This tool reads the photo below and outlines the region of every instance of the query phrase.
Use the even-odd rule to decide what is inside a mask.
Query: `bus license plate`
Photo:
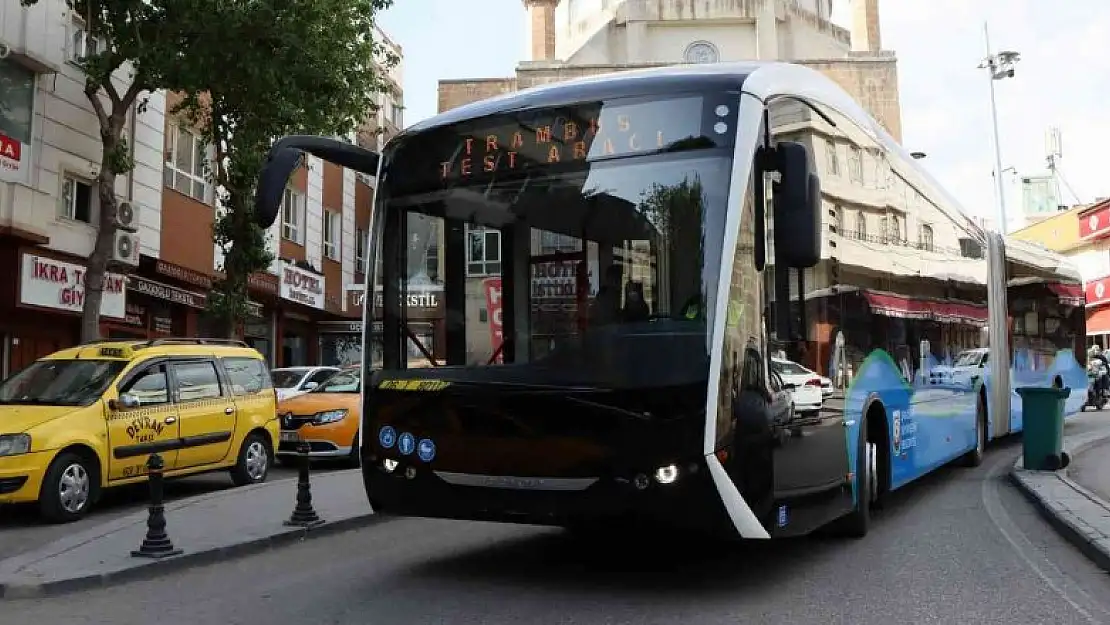
[[[280,442],[300,442],[300,437],[297,431],[282,431],[280,434]]]

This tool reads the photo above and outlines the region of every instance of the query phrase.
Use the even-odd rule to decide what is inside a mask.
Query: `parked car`
[[[786,382],[800,385],[811,378],[816,377],[819,381],[822,397],[830,397],[833,393],[833,387],[831,379],[821,375],[796,362],[784,359],[774,358],[773,362],[782,373]]]
[[[786,389],[791,393],[795,412],[803,414],[819,412],[822,406],[824,398],[821,376],[789,360],[774,358],[772,362],[772,370],[780,376]]]
[[[280,461],[284,463],[296,461],[298,444],[303,440],[310,444],[310,458],[346,459],[352,466],[358,466],[359,460],[358,450],[360,411],[361,372],[359,368],[349,367],[339,371],[317,388],[280,402],[277,409],[281,422],[280,442],[277,453]]]
[[[271,373],[277,393],[278,402],[289,399],[310,391],[318,387],[341,369],[336,367],[322,366],[315,367],[290,367],[273,369]]]
[[[161,456],[167,478],[227,469],[236,485],[259,483],[266,480],[279,436],[275,394],[263,355],[241,342],[223,339],[167,338],[153,340],[101,341],[65,349],[45,357],[0,383],[0,504],[36,501],[43,517],[54,522],[70,522],[85,516],[97,501],[103,489],[146,481],[148,460],[155,452]]]

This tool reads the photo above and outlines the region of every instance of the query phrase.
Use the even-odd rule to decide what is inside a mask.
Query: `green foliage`
[[[226,321],[228,332],[247,315],[247,276],[268,267],[273,258],[265,249],[266,233],[255,226],[252,215],[255,184],[273,139],[293,133],[340,135],[355,129],[376,112],[373,94],[394,89],[381,71],[397,63],[395,55],[374,37],[374,18],[392,0],[242,0],[238,2],[214,2],[195,38],[185,43],[181,53],[190,71],[181,73],[176,88],[188,94],[176,109],[204,131],[206,140],[216,147],[216,162],[210,176],[220,190],[221,210],[213,230],[214,241],[225,252],[222,270],[226,277],[214,288],[219,295],[210,299],[214,313]]]

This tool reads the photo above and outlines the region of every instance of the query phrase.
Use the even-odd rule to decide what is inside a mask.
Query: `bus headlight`
[[[657,482],[664,485],[673,483],[678,479],[679,473],[678,467],[673,464],[657,468],[655,472],[655,478]]]

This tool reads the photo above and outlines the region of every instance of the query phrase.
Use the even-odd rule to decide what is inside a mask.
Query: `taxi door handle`
[[[226,407],[224,411],[226,415],[230,415],[234,414],[234,408],[230,407]]]
[[[175,423],[178,419],[174,416],[170,416],[166,418],[165,417],[164,423],[168,425]]]

